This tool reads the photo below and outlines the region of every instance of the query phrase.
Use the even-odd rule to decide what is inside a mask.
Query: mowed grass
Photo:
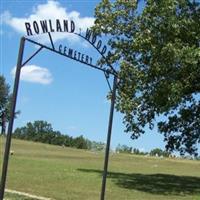
[[[58,200],[95,200],[100,199],[100,195],[104,154],[81,150],[56,146],[13,139],[11,149],[14,150],[14,155],[10,156],[7,184],[6,188],[37,195],[47,197]],[[173,159],[163,159],[130,155],[120,154],[110,154],[109,171],[106,190],[106,200],[200,200],[200,162],[196,161]],[[2,164],[2,146],[6,139],[1,139],[1,155],[0,160]]]
[[[38,200],[38,199],[26,197],[26,196],[15,194],[7,193],[6,191],[4,198],[6,200]]]

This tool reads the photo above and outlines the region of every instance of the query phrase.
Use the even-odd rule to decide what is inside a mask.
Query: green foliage
[[[2,126],[2,114],[6,112],[8,107],[9,99],[9,86],[6,82],[4,77],[0,75],[0,126]]]
[[[75,138],[74,141],[74,146],[79,149],[88,149],[87,143],[88,144],[84,137],[82,135],[80,136]]]
[[[91,144],[91,150],[96,151],[101,151],[105,150],[106,144],[102,142],[98,142],[92,141]]]
[[[118,144],[118,146],[116,148],[116,152],[121,153],[132,153],[132,147],[130,147],[126,145],[122,145]]]
[[[0,75],[0,126],[2,126],[5,132],[6,125],[6,121],[7,123],[10,118],[10,114],[11,106],[12,94],[10,92],[10,88],[8,84],[7,84],[5,79],[4,77]],[[20,111],[16,111],[18,112],[15,112],[15,116],[16,118],[19,113],[20,115]],[[3,123],[4,121],[4,125]]]
[[[118,144],[118,146],[116,148],[116,152],[119,153],[125,153],[139,155],[145,155],[158,156],[169,157],[170,155],[170,153],[159,148],[152,149],[149,153],[147,152],[140,151],[139,149],[127,146],[128,145],[122,145]]]
[[[119,84],[117,98],[117,110],[124,114],[124,123],[126,127],[125,131],[131,133],[134,140],[144,133],[144,127],[148,125],[153,128],[159,116],[163,116],[161,121],[157,123],[160,132],[164,134],[167,151],[179,150],[181,154],[187,153],[197,155],[197,146],[200,142],[200,131],[199,127],[200,121],[200,102],[199,98],[200,86],[200,6],[199,1],[181,0],[145,0],[146,4],[143,10],[137,9],[140,5],[140,1],[133,0],[125,1],[117,0],[111,3],[109,0],[103,0],[96,8],[95,12],[96,20],[93,29],[96,34],[102,35],[106,35],[109,39],[108,43],[112,53],[108,58],[113,66],[119,66]],[[100,61],[105,64],[103,60]]]
[[[125,153],[139,155],[147,155],[148,153],[149,152],[144,152],[139,150],[139,149],[127,146],[128,145],[124,145],[118,144],[116,148],[116,152],[119,153]]]
[[[160,156],[158,157],[162,156],[165,157],[169,157],[170,153],[162,150],[163,149],[156,148],[152,150],[151,149],[150,155],[153,156]]]
[[[42,120],[37,120],[39,121],[29,122],[25,126],[20,128],[16,128],[13,134],[14,139],[15,138],[32,141],[39,142],[56,145],[68,147],[73,147],[79,149],[87,149],[95,151],[103,151],[105,148],[105,143],[101,142],[99,142],[91,141],[83,137],[83,135],[74,138],[68,135],[64,134],[63,134],[58,131],[53,130],[52,126],[51,124],[47,122]]]
[[[51,124],[50,124],[45,121],[36,121],[32,123],[30,122],[28,122],[25,126],[21,128],[17,128],[14,133],[14,137],[27,140],[38,141],[51,144],[53,138],[58,137],[58,141],[59,140],[59,136],[62,134],[54,132],[52,127]]]
[[[30,122],[27,123],[26,126],[20,128],[16,128],[16,130],[14,132],[13,137],[16,138],[21,139],[28,140],[50,144],[69,147],[74,147],[80,149],[90,149],[91,147],[91,142],[83,137],[84,136],[81,136],[74,138],[67,135],[64,135],[62,134],[58,131],[54,131],[51,124],[45,121],[39,120],[38,121]]]

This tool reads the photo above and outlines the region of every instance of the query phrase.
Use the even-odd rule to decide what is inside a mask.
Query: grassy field
[[[47,197],[58,200],[98,200],[100,195],[103,161],[104,154],[87,151],[61,147],[18,140],[13,140],[11,149],[14,150],[14,155],[10,157],[8,176],[7,183],[7,188],[36,195]],[[114,154],[110,156],[109,169],[109,173],[107,181],[106,196],[106,200],[200,200],[200,161],[169,159],[163,159],[121,154]],[[0,161],[2,164],[2,147],[5,140],[0,137],[1,153]],[[24,198],[18,198],[21,200]]]
[[[36,200],[38,199],[30,198],[25,196],[14,194],[9,193],[5,193],[5,198],[3,199],[8,200]]]

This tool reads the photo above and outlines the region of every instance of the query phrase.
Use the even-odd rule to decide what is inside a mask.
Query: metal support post
[[[3,200],[5,188],[7,173],[9,157],[10,152],[11,140],[12,133],[14,120],[15,114],[15,110],[17,97],[19,82],[20,78],[20,74],[22,65],[23,55],[25,42],[25,38],[23,37],[22,37],[20,42],[20,46],[18,55],[18,59],[17,63],[15,79],[13,91],[12,103],[11,105],[10,118],[9,123],[7,136],[6,140],[6,144],[5,148],[3,165],[2,170],[1,182],[0,189],[0,200]]]
[[[106,180],[107,176],[108,163],[109,157],[110,145],[111,139],[112,127],[113,121],[114,109],[116,96],[117,82],[117,77],[115,74],[113,82],[113,88],[112,92],[111,103],[109,119],[108,129],[107,140],[106,148],[105,153],[104,168],[102,180],[101,197],[100,199],[103,200],[105,199]]]

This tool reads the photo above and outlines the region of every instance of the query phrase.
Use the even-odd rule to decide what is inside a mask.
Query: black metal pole
[[[25,41],[25,39],[26,38],[22,37],[20,42],[20,46],[18,55],[18,59],[17,63],[15,79],[13,91],[12,103],[11,107],[9,124],[8,129],[7,137],[6,139],[6,143],[4,155],[4,159],[3,163],[1,180],[0,191],[0,200],[3,200],[5,188],[7,173],[7,172],[9,157],[11,143],[11,139],[13,127],[14,119],[15,115],[15,111],[17,96],[19,83],[20,77],[21,68],[22,64]]]
[[[109,120],[108,128],[107,141],[105,153],[104,166],[104,168],[102,180],[101,197],[100,199],[103,200],[105,199],[106,180],[107,176],[108,162],[109,158],[110,144],[111,140],[112,126],[113,122],[114,108],[116,95],[117,83],[117,76],[114,76],[113,85],[113,87],[111,101],[110,113]]]

